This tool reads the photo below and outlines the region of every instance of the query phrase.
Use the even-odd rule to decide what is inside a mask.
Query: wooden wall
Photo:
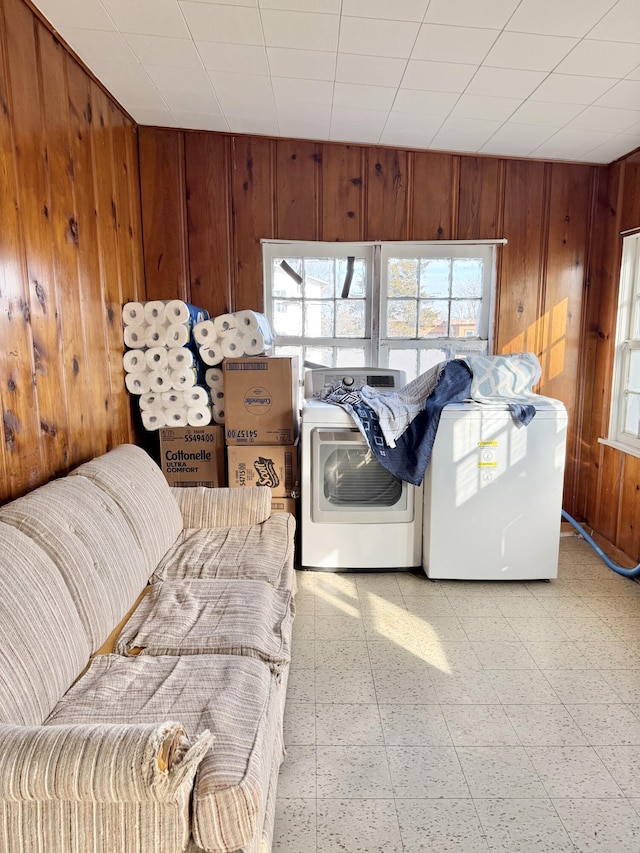
[[[0,0],[0,292],[0,394],[3,416],[0,450],[0,503],[17,496],[93,456],[133,438],[129,399],[123,383],[121,313],[122,300],[144,297],[136,129],[21,0]]]
[[[456,155],[385,148],[143,128],[139,132],[145,263],[149,298],[185,297],[215,313],[263,306],[261,238],[308,240],[414,240],[507,238],[508,244],[500,250],[495,330],[497,352],[533,350],[544,365],[540,392],[559,398],[568,406],[571,422],[565,498],[568,511],[575,509],[576,483],[581,449],[578,434],[582,390],[580,377],[583,305],[590,244],[592,210],[601,167]]]

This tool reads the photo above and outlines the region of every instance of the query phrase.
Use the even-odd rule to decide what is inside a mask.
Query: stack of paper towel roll
[[[148,392],[140,395],[140,406],[142,422],[146,429],[153,430],[165,427],[206,426],[211,422],[212,412],[207,389],[201,386],[194,386],[184,390],[173,390],[161,392]]]
[[[128,348],[137,349],[162,346],[171,347],[182,347],[189,344],[191,337],[191,330],[196,323],[206,320],[209,316],[207,312],[178,299],[165,301],[129,302],[123,307],[124,343]]]
[[[198,347],[199,357],[206,366],[215,366],[221,363],[224,358],[261,355],[266,353],[272,347],[272,334],[266,317],[262,314],[248,310],[224,314],[195,324],[193,328],[193,337]]]
[[[220,368],[214,366],[206,368],[205,377],[205,381],[209,391],[212,407],[212,416],[215,423],[220,424],[225,424],[224,397],[223,372]]]

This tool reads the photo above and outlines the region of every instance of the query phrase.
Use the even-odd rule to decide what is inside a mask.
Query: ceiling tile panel
[[[381,86],[399,86],[406,67],[406,60],[394,58],[338,53],[335,79],[340,82]]]
[[[446,116],[450,113],[460,96],[456,93],[447,93],[408,89],[399,89],[393,107],[394,111],[405,113]]]
[[[140,124],[151,126],[168,127],[179,127],[180,125],[173,113],[167,109],[157,109],[138,107],[132,111],[132,117]]]
[[[403,87],[411,89],[422,89],[432,91],[462,93],[465,89],[474,75],[478,66],[474,65],[412,60],[408,64],[402,83]]]
[[[616,41],[640,43],[640,14],[637,0],[619,0],[588,33],[590,38]]]
[[[132,62],[137,61],[135,56],[125,37],[120,32],[94,29],[84,29],[67,27],[64,31],[64,38],[77,54],[88,64],[94,60],[107,60],[119,62]]]
[[[343,53],[361,54],[402,58],[408,58],[410,54],[419,31],[419,23],[352,17],[341,17],[339,49]]]
[[[613,84],[612,79],[559,74],[553,73],[547,77],[534,92],[532,96],[536,101],[575,103],[580,103],[586,105],[592,103],[611,88]]]
[[[462,151],[475,152],[484,146],[502,124],[498,121],[481,120],[449,116],[444,123],[432,141],[431,146],[437,149],[451,149],[453,139],[459,140]]]
[[[194,40],[239,44],[262,45],[264,42],[259,10],[242,6],[238,7],[227,5],[214,5],[192,0],[181,0],[179,5]]]
[[[489,52],[484,63],[490,66],[539,71],[551,71],[569,52],[577,44],[577,39],[555,36],[547,36],[513,32],[502,32]]]
[[[615,78],[623,77],[632,71],[640,62],[640,45],[631,43],[600,41],[589,39],[585,39],[578,43],[562,62],[555,68],[556,72],[569,74],[591,76],[596,73],[600,75],[606,69],[606,75]]]
[[[385,125],[388,114],[384,112],[362,109],[356,109],[334,106],[332,113],[331,126],[331,140],[361,142],[371,144],[377,144]]]
[[[469,94],[461,95],[452,111],[452,115],[468,118],[493,120],[498,121],[506,121],[522,103],[521,99],[507,98]]]
[[[470,94],[499,96],[517,98],[526,98],[540,85],[547,75],[545,71],[532,71],[516,69],[495,68],[484,65],[479,68],[464,92]]]
[[[508,21],[519,4],[521,0],[486,0],[482,4],[476,0],[431,0],[424,21],[433,23],[496,28],[503,28]]]
[[[286,77],[297,77],[314,80],[333,80],[335,76],[336,56],[335,52],[267,47],[267,54],[270,72],[273,76]]]
[[[255,45],[229,44],[201,41],[197,41],[196,46],[202,62],[207,70],[265,76],[269,75],[269,66],[265,46]]]
[[[35,4],[55,28],[61,30],[67,27],[108,30],[117,30],[116,25],[99,0],[85,0],[80,4],[75,0],[39,0]]]
[[[212,115],[195,111],[194,112],[173,110],[173,115],[180,126],[188,129],[224,132],[229,130],[228,122],[222,114],[216,114]]]
[[[303,12],[312,12],[339,15],[341,7],[342,0],[259,0],[258,4],[261,9],[270,10],[272,9],[281,10]]]
[[[528,157],[534,150],[551,136],[557,128],[530,125],[508,122],[501,126],[480,150],[484,153],[520,157]]]
[[[530,100],[523,103],[511,116],[511,121],[517,123],[531,125],[550,126],[558,128],[562,127],[576,117],[586,108],[580,104],[556,103]]]
[[[166,65],[174,67],[202,68],[202,63],[194,43],[189,39],[182,39],[159,36],[135,34],[126,34],[126,40],[142,65]]]
[[[284,101],[290,100],[304,102],[314,105],[322,104],[331,106],[333,95],[333,83],[326,81],[318,81],[295,78],[282,78],[272,77],[273,94],[275,98]]]
[[[335,105],[343,107],[359,108],[375,110],[383,110],[388,112],[393,104],[396,92],[395,88],[343,83],[335,83],[333,99]]]
[[[405,21],[421,22],[429,4],[428,0],[396,0],[392,3],[387,0],[342,0],[342,14],[346,16],[352,16]]]
[[[518,32],[550,35],[583,37],[602,17],[615,4],[616,0],[566,0],[522,0],[504,29]]]
[[[621,133],[631,130],[640,120],[640,110],[632,110],[595,106],[591,106],[584,109],[574,120],[570,122],[569,127],[581,129]]]
[[[121,32],[184,38],[188,38],[189,34],[179,7],[174,0],[114,0],[102,0],[102,4]]]
[[[637,109],[640,104],[640,81],[630,80],[622,80],[614,85],[595,102],[599,106],[614,107],[624,109]]]
[[[581,156],[586,154],[596,147],[605,143],[612,139],[616,134],[593,131],[583,131],[572,129],[563,128],[558,131],[545,142],[535,149],[535,155],[553,158],[566,158],[568,152],[574,152],[574,156]]]
[[[265,42],[270,47],[276,47],[322,51],[336,51],[340,18],[336,15],[320,14],[308,12],[299,12],[268,10],[262,10],[261,16]]]
[[[183,68],[152,65],[146,67],[147,72],[161,95],[171,110],[195,111],[215,114],[221,111],[210,82],[205,71],[201,69]]]
[[[429,24],[422,24],[413,51],[411,55],[413,59],[459,63],[480,64],[500,34],[500,30]]]

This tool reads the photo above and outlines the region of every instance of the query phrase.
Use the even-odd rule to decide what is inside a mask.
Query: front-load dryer
[[[357,389],[365,384],[380,390],[392,391],[405,385],[403,371],[367,368],[323,369],[309,370],[305,377],[305,398],[302,409],[301,426],[301,540],[300,562],[302,568],[329,571],[365,571],[402,570],[421,566],[422,536],[422,489],[397,478],[380,465],[348,411],[338,405],[321,401],[313,396],[325,385],[340,382],[348,387]]]

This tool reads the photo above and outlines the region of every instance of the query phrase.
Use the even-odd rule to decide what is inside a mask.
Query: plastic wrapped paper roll
[[[194,427],[205,426],[211,423],[212,415],[211,410],[208,406],[204,407],[190,407],[187,411],[187,420],[189,425]]]
[[[176,409],[174,410],[165,411],[166,425],[174,427],[188,426],[187,413],[185,409]]]
[[[167,327],[163,324],[151,324],[146,327],[145,332],[145,344],[148,348],[157,347],[163,347],[166,345],[167,333]]]
[[[154,431],[166,426],[164,415],[161,410],[160,412],[145,410],[147,411],[141,411],[141,418],[144,428],[149,431]]]
[[[123,367],[127,373],[136,373],[145,372],[147,369],[147,364],[144,351],[139,349],[132,349],[124,353],[123,358]]]
[[[125,385],[130,394],[135,395],[142,395],[150,390],[151,373],[129,373],[125,375]]]
[[[168,365],[171,370],[182,370],[194,366],[194,356],[193,351],[185,347],[181,346],[168,349]]]
[[[187,368],[183,370],[170,371],[170,387],[176,390],[185,390],[192,387],[197,384],[197,372],[192,368]]]
[[[171,390],[162,393],[161,398],[163,407],[169,409],[184,408],[185,403],[184,396],[184,392],[181,390]]]
[[[210,401],[208,390],[201,386],[197,385],[193,387],[185,390],[181,393],[183,393],[184,404],[189,408],[194,407],[205,407],[209,405]]]
[[[165,342],[168,347],[184,347],[190,342],[190,331],[188,325],[172,323],[168,325],[166,329]]]
[[[217,334],[213,320],[207,320],[196,324],[193,328],[193,337],[197,344],[202,345],[217,341]]]
[[[210,389],[210,397],[213,405],[216,406],[223,407],[224,403],[224,392],[220,389]]]
[[[245,310],[234,313],[236,319],[238,329],[245,335],[249,332],[260,331],[266,339],[271,339],[272,335],[269,323],[266,316],[263,314],[249,310]]]
[[[163,301],[155,300],[146,302],[144,306],[145,320],[148,324],[157,324],[164,323],[166,319],[166,311],[165,307],[166,303]]]
[[[224,336],[232,330],[237,329],[237,321],[234,315],[235,314],[227,313],[215,317],[213,321],[216,333],[219,338]]]
[[[160,393],[166,391],[171,390],[171,379],[169,371],[165,369],[163,370],[152,371],[149,375],[149,390]]]
[[[212,343],[210,344],[206,344],[200,347],[199,352],[199,356],[203,363],[209,366],[214,366],[222,362],[224,356],[222,350],[220,343]]]
[[[253,356],[265,353],[271,348],[271,341],[266,341],[264,335],[259,331],[253,331],[242,335],[242,343],[244,354],[249,356]]]
[[[124,343],[129,348],[136,348],[140,349],[145,347],[145,334],[146,326],[142,325],[138,326],[124,326]]]
[[[167,302],[165,310],[167,319],[169,323],[177,323],[186,325],[190,328],[196,324],[210,318],[208,311],[181,300],[176,299]]]
[[[145,322],[144,305],[139,302],[128,302],[123,307],[123,324],[126,326],[139,326]]]
[[[149,369],[156,371],[166,369],[168,366],[168,350],[164,347],[159,346],[147,349],[145,353],[145,359]]]
[[[221,368],[211,367],[205,371],[205,382],[209,388],[223,390],[224,384],[224,376]]]
[[[221,340],[220,347],[224,358],[230,358],[242,356],[244,353],[242,337],[236,333],[234,333]]]
[[[213,415],[213,419],[216,424],[225,424],[225,414],[223,406],[218,406],[214,405],[212,411]]]
[[[162,396],[160,393],[148,391],[140,396],[139,404],[141,411],[161,412],[163,408]]]

